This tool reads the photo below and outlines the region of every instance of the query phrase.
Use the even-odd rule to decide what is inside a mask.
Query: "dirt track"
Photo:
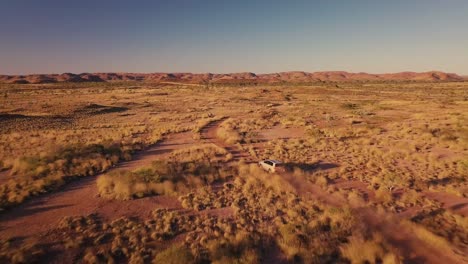
[[[1,238],[14,237],[21,237],[44,232],[56,226],[58,220],[65,216],[98,213],[105,219],[116,218],[122,216],[138,216],[142,218],[149,216],[150,211],[157,207],[174,208],[180,208],[179,202],[174,198],[162,196],[151,197],[128,201],[115,201],[98,198],[95,181],[97,177],[88,177],[65,186],[62,191],[37,197],[28,202],[0,215],[0,234]],[[452,252],[447,252],[442,249],[432,246],[425,241],[419,239],[406,227],[400,223],[400,218],[391,213],[383,213],[377,214],[375,210],[369,207],[351,206],[356,216],[372,230],[380,232],[404,256],[406,261],[414,263],[463,263],[468,262],[465,251],[463,257]],[[114,169],[131,169],[150,164],[153,159],[162,157],[173,150],[189,146],[194,143],[192,136],[185,133],[173,135],[145,151],[135,156],[134,160],[120,165]],[[348,203],[341,197],[328,193],[320,187],[308,181],[288,175],[282,175],[305,199],[316,199],[332,206],[344,206]],[[233,155],[235,160],[243,159],[247,161],[253,161],[249,154],[239,149],[235,146],[229,146],[216,137],[216,129],[223,120],[219,120],[210,124],[202,130],[202,139],[213,143],[230,151]]]
[[[114,219],[123,216],[129,216],[145,218],[149,217],[152,210],[159,207],[170,208],[181,208],[180,203],[174,197],[160,196],[149,197],[126,201],[121,201],[109,200],[98,197],[96,183],[97,176],[92,176],[78,180],[67,185],[60,191],[32,198],[31,200],[0,215],[0,237],[4,238],[29,236],[35,234],[41,233],[55,227],[60,219],[65,216],[84,215],[93,213],[97,213],[105,219]],[[188,132],[170,135],[165,139],[146,150],[135,155],[133,160],[126,162],[120,164],[111,170],[125,169],[129,170],[148,165],[155,159],[163,157],[174,150],[190,146],[195,142],[192,138],[192,134]]]
[[[468,217],[468,198],[460,197],[453,194],[441,192],[431,192],[427,191],[429,192],[424,192],[424,194],[427,198],[435,200],[441,203],[443,208],[446,209],[450,210],[458,214]]]
[[[242,159],[246,162],[252,162],[254,161],[250,155],[244,151],[235,146],[230,146],[232,145],[227,144],[222,140],[217,137],[217,129],[218,127],[226,118],[212,122],[206,126],[201,130],[202,140],[204,140],[214,144],[220,147],[224,148],[233,155],[233,159],[237,161],[241,160]]]

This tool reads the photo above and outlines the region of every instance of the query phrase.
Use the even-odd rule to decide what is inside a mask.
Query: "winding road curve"
[[[0,237],[3,239],[19,237],[26,237],[43,233],[56,227],[59,220],[64,216],[87,215],[93,213],[97,213],[104,219],[115,219],[124,216],[139,217],[143,219],[150,217],[151,211],[158,207],[169,208],[181,208],[180,203],[172,197],[162,196],[145,197],[145,198],[126,201],[109,200],[98,197],[97,192],[96,180],[98,176],[88,176],[65,185],[64,188],[59,191],[31,198],[30,200],[20,205],[0,214]],[[147,149],[136,154],[131,161],[121,163],[111,170],[131,170],[140,167],[150,165],[153,160],[164,157],[174,150],[188,147],[195,143],[191,132],[185,132],[166,136],[166,138]]]

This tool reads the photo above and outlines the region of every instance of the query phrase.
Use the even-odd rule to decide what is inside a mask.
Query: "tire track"
[[[158,207],[171,208],[182,208],[179,201],[175,197],[159,196],[154,196],[124,201],[103,199],[98,196],[96,181],[100,174],[93,176],[88,176],[72,182],[64,186],[61,190],[32,198],[26,202],[8,210],[0,214],[0,237],[4,239],[16,237],[26,237],[43,233],[56,227],[59,220],[64,216],[87,215],[93,213],[97,213],[105,219],[114,219],[123,216],[139,217],[144,219],[151,216],[151,211]],[[131,170],[140,167],[150,165],[153,160],[169,154],[174,150],[190,146],[194,143],[191,132],[184,132],[170,135],[146,150],[137,153],[131,161],[123,162],[105,173],[117,170]]]

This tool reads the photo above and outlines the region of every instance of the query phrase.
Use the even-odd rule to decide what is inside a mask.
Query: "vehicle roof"
[[[283,162],[276,160],[268,159],[264,161],[269,161],[276,164],[280,164]]]

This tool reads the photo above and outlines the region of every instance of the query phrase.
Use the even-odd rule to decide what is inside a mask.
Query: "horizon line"
[[[461,76],[468,76],[468,73],[465,74],[453,72],[449,72],[440,70],[418,71],[404,70],[406,71],[384,72],[375,72],[357,71],[335,70],[303,71],[305,70],[290,70],[286,71],[264,72],[245,71],[223,72],[200,72],[178,71],[163,71],[141,72],[119,71],[106,71],[84,72],[76,73],[68,71],[60,73],[55,72],[45,73],[33,73],[11,74],[6,74],[0,73],[0,75],[7,76],[17,76],[40,75],[50,75],[73,74],[77,75],[86,74],[109,74],[113,73],[118,74],[230,74],[251,73],[257,75],[262,75],[280,73],[289,73],[293,72],[310,73],[338,73],[361,74],[379,75],[388,74],[413,73],[436,73],[455,74]]]

